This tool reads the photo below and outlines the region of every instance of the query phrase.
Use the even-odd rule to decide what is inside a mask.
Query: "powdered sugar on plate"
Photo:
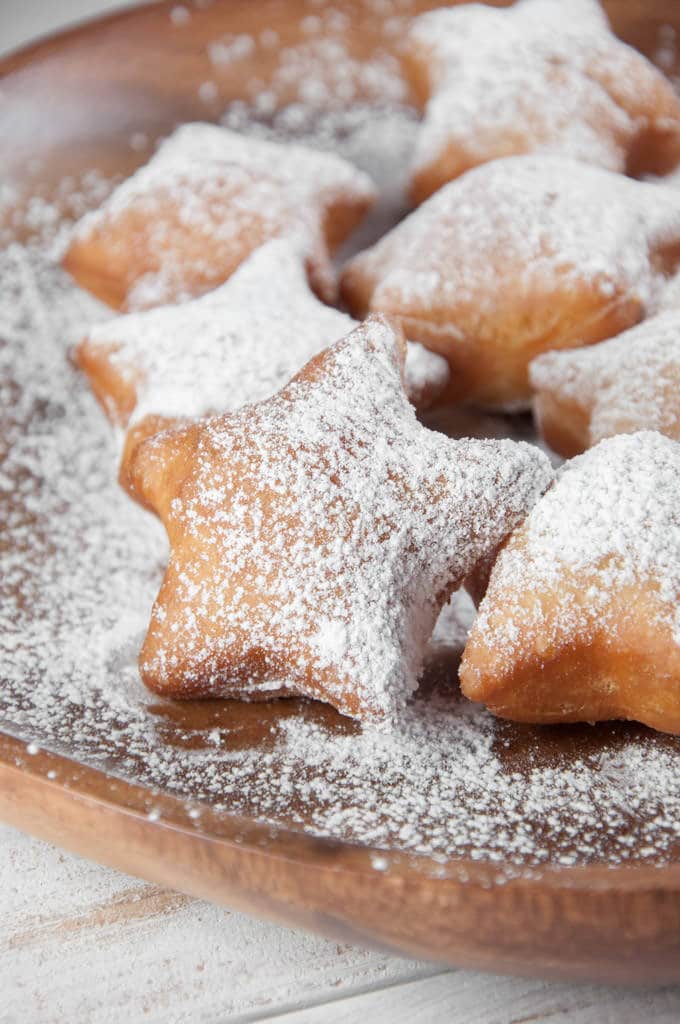
[[[412,6],[411,0],[365,0],[363,12],[349,12],[340,4],[318,4],[311,1],[306,12],[302,9],[296,40],[282,39],[278,31],[267,26],[257,33],[229,33],[208,42],[206,49],[213,68],[214,84],[218,86],[222,75],[236,70],[247,61],[249,73],[245,87],[258,113],[268,114],[288,103],[302,104],[309,110],[345,109],[353,104],[365,102],[397,104],[404,101],[406,90],[398,58],[381,45],[357,58],[356,53],[363,41],[356,38],[362,29],[357,24],[357,14],[381,20],[384,35],[398,40],[406,31]],[[252,74],[252,65],[262,65],[263,77]],[[266,69],[274,58],[273,68]]]
[[[515,727],[494,720],[484,710],[460,701],[454,685],[456,657],[471,611],[468,601],[453,616],[453,641],[439,633],[422,695],[398,732],[388,736],[341,719],[319,705],[280,701],[275,722],[257,705],[247,709],[258,743],[233,726],[229,703],[203,705],[202,720],[184,721],[182,706],[152,699],[139,682],[136,657],[166,555],[166,542],[156,521],[129,502],[114,483],[116,453],[108,429],[85,383],[67,362],[66,350],[103,311],[43,258],[16,247],[0,255],[0,360],[2,364],[2,543],[0,551],[0,699],[3,728],[41,746],[181,797],[194,814],[203,805],[332,838],[447,859],[467,855],[508,868],[518,864],[664,861],[673,856],[680,835],[679,743],[632,726],[573,727],[566,732]]]

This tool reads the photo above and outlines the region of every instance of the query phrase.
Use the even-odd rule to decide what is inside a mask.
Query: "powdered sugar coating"
[[[484,164],[444,187],[379,242],[350,261],[343,274],[343,289],[353,310],[370,309],[403,318],[409,337],[433,346],[450,360],[454,397],[505,406],[528,399],[527,365],[538,352],[598,340],[629,326],[654,307],[665,282],[664,256],[680,239],[680,193],[564,159],[547,157],[515,157]]]
[[[558,402],[574,403],[588,418],[589,443],[593,445],[603,439],[623,432],[630,433],[640,430],[655,430],[680,441],[680,312],[667,312],[654,317],[608,341],[581,349],[547,353],[534,360],[530,367],[530,380],[535,391],[553,396]]]
[[[183,124],[161,143],[153,159],[119,187],[106,204],[106,211],[113,215],[123,209],[133,199],[146,193],[175,175],[200,182],[211,169],[232,164],[272,179],[285,186],[303,216],[305,203],[319,208],[342,193],[356,190],[369,199],[374,199],[374,187],[369,177],[335,154],[293,144],[284,145],[230,131],[226,128],[207,123],[196,122]]]
[[[407,341],[404,372],[406,392],[417,409],[425,409],[434,402],[445,390],[450,378],[450,373],[447,361],[441,356],[417,342]]]
[[[451,441],[420,426],[402,388],[400,341],[385,321],[371,320],[321,355],[273,399],[177,432],[160,435],[138,448],[132,471],[138,491],[164,518],[173,546],[167,577],[156,604],[140,663],[144,680],[165,693],[180,696],[250,692],[292,681],[296,691],[322,697],[345,712],[369,719],[394,717],[418,684],[426,645],[445,599],[522,518],[553,478],[549,462],[534,448],[508,441]],[[178,478],[163,468],[178,452],[183,468]]]
[[[465,856],[496,864],[500,875],[522,869],[521,865],[641,862],[660,865],[671,859],[680,833],[680,778],[676,741],[624,726],[572,730],[564,748],[549,730],[516,730],[450,693],[438,700],[419,700],[392,734],[322,715],[318,706],[281,703],[272,734],[268,714],[258,727],[258,708],[249,708],[258,740],[246,742],[229,703],[215,709],[204,724],[189,725],[176,717],[178,707],[150,698],[139,681],[136,657],[164,560],[165,543],[157,522],[128,500],[114,481],[115,453],[108,430],[89,390],[65,358],[67,349],[104,310],[36,255],[15,248],[0,253],[0,380],[2,431],[0,494],[4,543],[0,552],[0,714],[3,730],[149,787],[149,809],[159,789],[184,800],[197,829],[203,807],[343,841],[417,853],[442,861]],[[453,644],[460,649],[461,626],[454,622]],[[449,681],[456,667],[447,663],[441,668]]]
[[[556,483],[534,507],[520,531],[501,552],[492,572],[493,600],[488,596],[482,601],[472,636],[493,653],[499,664],[520,661],[526,655],[527,634],[536,629],[548,634],[556,648],[591,636],[594,630],[609,632],[615,640],[618,626],[617,613],[613,611],[617,594],[627,587],[644,586],[658,596],[657,623],[668,644],[680,646],[680,444],[652,431],[609,438],[563,466]],[[557,594],[555,606],[529,599],[548,590]],[[494,604],[503,593],[504,615],[492,617]],[[574,591],[570,582],[581,581],[581,587]]]
[[[117,408],[111,410],[114,421],[130,427],[150,415],[172,418],[194,418],[229,410],[270,397],[292,377],[313,355],[357,326],[349,316],[320,302],[311,292],[301,263],[288,241],[276,240],[258,249],[223,286],[194,301],[115,318],[89,330],[84,347],[90,352],[104,351],[113,370],[127,380],[136,392],[136,405],[127,423]],[[446,361],[417,345],[409,345],[406,367],[407,390],[414,400],[432,399],[446,384],[449,375]]]
[[[331,224],[334,208],[371,205],[376,193],[370,178],[336,155],[297,145],[284,146],[206,123],[183,124],[162,143],[152,159],[118,187],[100,209],[86,215],[73,231],[74,242],[87,243],[96,232],[104,232],[122,216],[136,210],[142,220],[146,247],[154,251],[159,265],[136,281],[127,296],[127,309],[143,308],[193,297],[183,252],[170,242],[178,224],[190,234],[202,236],[223,247],[246,247],[245,256],[259,244],[275,237],[286,237],[304,259],[315,261],[320,282],[330,290],[333,274],[328,263],[327,243],[338,226]],[[169,201],[173,208],[170,228],[165,210]],[[192,275],[198,273],[195,255]]]
[[[646,307],[651,305],[665,279],[650,259],[654,250],[677,241],[680,234],[680,198],[675,190],[637,181],[564,159],[545,157],[514,157],[485,164],[446,186],[373,247],[352,261],[357,270],[376,280],[370,306],[377,311],[388,298],[391,306],[446,309],[446,305],[474,301],[482,316],[496,309],[499,294],[511,279],[516,289],[549,292],[559,285],[593,287],[604,299],[623,291]]]
[[[531,152],[564,156],[620,172],[625,171],[630,148],[641,131],[668,130],[674,122],[680,130],[680,108],[671,87],[652,64],[612,34],[599,0],[580,0],[566,5],[560,0],[519,0],[509,9],[497,9],[475,3],[432,11],[415,19],[409,36],[414,60],[431,91],[413,165],[414,175],[432,175],[440,184],[471,166],[499,157]],[[651,135],[647,149],[654,149]]]

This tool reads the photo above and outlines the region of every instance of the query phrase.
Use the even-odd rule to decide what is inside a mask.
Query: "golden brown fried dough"
[[[588,348],[543,354],[530,365],[530,381],[535,393],[534,406],[539,429],[550,447],[564,457],[573,457],[603,439],[618,434],[653,429],[680,442],[680,312],[668,312],[654,317],[610,340]]]
[[[639,721],[664,732],[680,732],[680,444],[654,432],[639,432],[605,440],[564,467],[554,487],[534,506],[525,523],[511,536],[497,559],[459,670],[463,691],[471,700],[484,702],[498,716],[524,722],[549,723],[627,719]]]
[[[426,646],[442,606],[471,570],[524,516],[553,478],[547,459],[533,447],[506,441],[452,441],[419,425],[402,384],[405,345],[384,320],[374,319],[318,355],[275,397],[236,412],[157,435],[137,446],[130,473],[137,495],[164,520],[171,546],[170,561],[140,657],[141,678],[152,690],[177,698],[231,696],[247,699],[296,692],[327,701],[346,714],[369,720],[394,716],[417,685]]]
[[[342,280],[343,293],[354,315],[381,312],[399,319],[407,336],[446,356],[451,369],[450,399],[505,410],[529,405],[528,364],[545,350],[577,347],[606,339],[637,323],[655,305],[659,289],[680,258],[680,192],[558,158],[516,157],[483,165],[446,186],[374,246],[356,257],[346,267]]]
[[[139,440],[179,422],[223,412],[272,396],[314,355],[358,325],[349,316],[321,303],[311,292],[301,265],[288,241],[277,240],[260,247],[219,289],[188,303],[118,317],[95,326],[75,350],[75,361],[88,377],[96,395],[112,422],[126,431],[120,474],[121,483],[129,489],[128,466]],[[409,397],[420,409],[430,404],[449,382],[447,361],[418,345],[407,344],[405,383]]]
[[[335,296],[335,280],[329,255],[358,224],[376,196],[370,178],[337,156],[300,146],[282,145],[240,135],[211,124],[185,124],[161,145],[154,158],[114,192],[101,209],[86,216],[77,226],[63,263],[79,284],[118,310],[144,309],[201,295],[223,283],[254,250],[272,238],[285,237],[296,246],[315,290],[328,300]]]
[[[496,9],[475,3],[434,10],[415,19],[406,46],[405,67],[415,92],[425,106],[425,118],[417,146],[412,173],[412,199],[417,204],[471,167],[502,157],[532,153],[560,155],[615,171],[664,173],[680,160],[680,103],[670,83],[645,57],[613,36],[598,0],[519,0],[510,9]]]

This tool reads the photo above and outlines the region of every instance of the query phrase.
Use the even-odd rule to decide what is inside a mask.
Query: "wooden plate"
[[[444,861],[394,840],[374,850],[369,843],[311,835],[313,824],[298,805],[272,821],[259,821],[255,812],[238,815],[175,785],[175,792],[153,786],[142,769],[113,744],[104,758],[85,757],[5,714],[0,735],[0,815],[10,823],[68,848],[147,879],[244,910],[343,939],[455,964],[519,973],[633,983],[680,981],[680,846],[671,837],[658,857],[647,857],[643,838],[654,825],[626,806],[592,856],[565,863],[565,835],[571,820],[567,811],[556,828],[542,820],[541,809],[527,806],[522,827],[543,835],[544,863],[482,859],[472,848]],[[93,168],[106,176],[125,175],[148,156],[154,141],[179,121],[218,118],[227,104],[267,88],[275,73],[278,47],[298,47],[319,21],[320,6],[297,0],[262,0],[258,3],[220,1],[188,7],[165,2],[116,15],[42,42],[6,60],[0,68],[0,179],[17,187],[13,215],[35,195],[62,200],[65,175],[78,181]],[[680,756],[679,742],[630,726],[541,730],[497,725],[499,779],[527,777],[539,767],[565,773],[576,759],[595,762],[601,752],[644,760],[647,752]],[[166,752],[201,746],[216,727],[238,738],[238,746],[265,750],[281,720],[296,716],[333,735],[355,735],[356,727],[320,705],[287,702],[258,706],[211,702],[200,704],[150,704]],[[674,28],[680,31],[680,10],[669,0],[612,0],[606,5],[619,34],[652,56],[667,57],[666,72],[677,70],[669,48]],[[368,0],[342,3],[342,37],[359,68],[379,50],[394,47],[395,25],[382,6]],[[279,42],[268,54],[263,47],[237,61],[210,62],[209,43],[262,34]],[[455,652],[441,653],[430,672],[434,682],[455,677]],[[424,9],[437,4],[418,0],[392,8]],[[370,90],[370,78],[355,84],[354,100]],[[461,791],[459,798],[474,816],[473,794]],[[300,82],[290,82],[290,96],[279,90],[280,103],[293,99]],[[30,231],[30,217],[13,231],[23,240]],[[627,863],[615,854],[629,838]]]

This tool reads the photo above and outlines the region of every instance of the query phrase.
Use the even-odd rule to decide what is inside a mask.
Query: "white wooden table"
[[[284,1024],[337,1024],[368,1020],[373,1024],[509,1024],[555,1022],[562,1024],[676,1024],[680,1019],[680,990],[626,991],[506,979],[441,968],[349,947],[256,921],[151,885],[79,859],[0,825],[0,1024],[183,1024],[277,1020]],[[69,22],[125,5],[124,0],[0,0],[0,53]]]
[[[680,990],[631,992],[499,978],[409,961],[345,946],[264,923],[150,885],[67,854],[0,825],[0,1024],[184,1024],[276,1020],[284,1024],[342,1024],[370,1019],[371,1024],[517,1024],[521,1022],[575,1024],[647,1024],[652,1021],[676,1024],[680,1017]]]

